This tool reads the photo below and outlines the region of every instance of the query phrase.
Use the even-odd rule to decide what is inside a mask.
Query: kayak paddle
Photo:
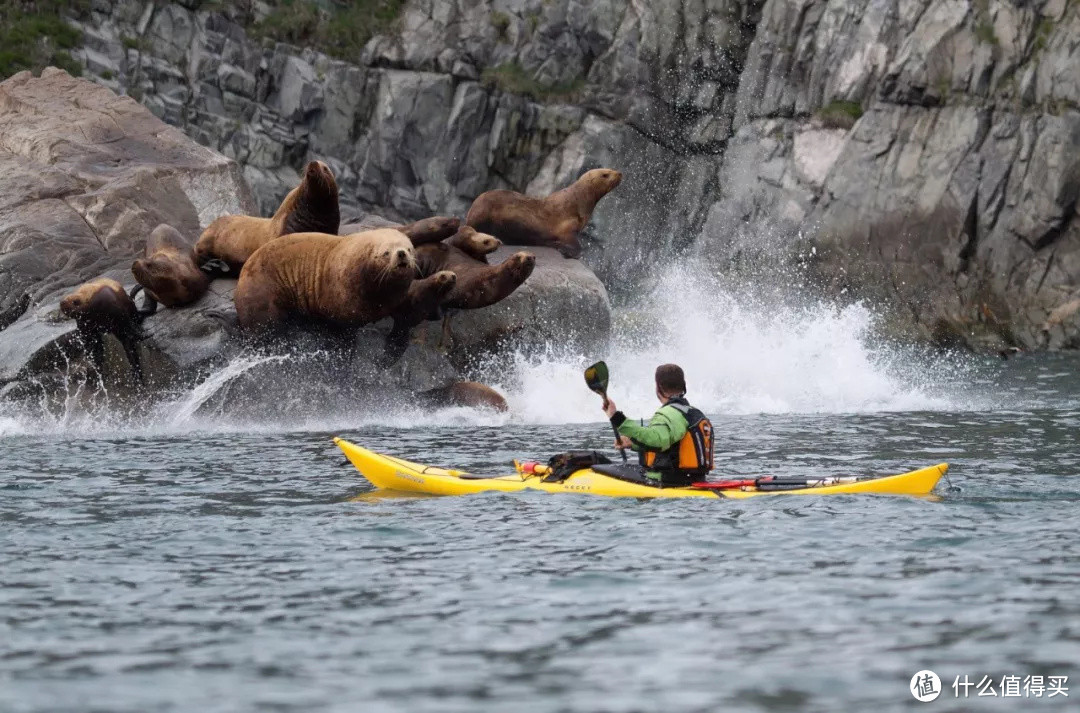
[[[607,392],[609,376],[607,365],[604,361],[599,361],[585,369],[584,375],[587,386],[592,391],[603,397],[605,408],[608,402]],[[625,449],[620,447],[619,451],[622,457],[623,462],[626,463],[627,459]],[[617,428],[613,426],[617,443],[621,438]]]
[[[869,478],[858,476],[834,476],[815,478],[781,477],[766,476],[756,478],[695,482],[690,486],[696,489],[707,489],[720,490],[750,488],[755,488],[759,490],[773,490],[804,489],[854,483]]]

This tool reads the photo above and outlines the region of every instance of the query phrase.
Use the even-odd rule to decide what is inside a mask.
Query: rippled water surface
[[[0,474],[0,711],[535,711],[904,710],[918,706],[907,687],[915,670],[933,668],[946,684],[936,710],[1065,710],[1080,696],[1080,539],[1076,527],[1080,498],[1080,360],[1026,357],[979,372],[974,408],[864,413],[740,415],[715,413],[723,474],[888,473],[947,460],[954,468],[938,499],[842,496],[731,501],[652,501],[530,494],[443,498],[389,497],[373,492],[329,441],[334,434],[415,460],[496,472],[514,457],[608,444],[607,425],[528,425],[515,421],[408,428],[367,425],[328,432],[25,434],[5,438]],[[955,700],[950,683],[964,675],[1070,675],[1071,698]]]

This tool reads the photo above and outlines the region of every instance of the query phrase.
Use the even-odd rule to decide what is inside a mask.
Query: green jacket
[[[631,439],[633,450],[638,452],[649,451],[666,451],[678,443],[688,431],[688,422],[684,415],[671,405],[665,404],[658,409],[647,426],[643,426],[628,418],[621,412],[617,412],[611,419],[619,434]],[[649,477],[659,477],[657,473],[649,472]]]

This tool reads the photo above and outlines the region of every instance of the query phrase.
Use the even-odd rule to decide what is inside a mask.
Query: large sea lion
[[[318,322],[328,326],[343,328],[356,327],[390,316],[406,296],[415,276],[416,264],[412,245],[402,232],[391,229],[381,229],[345,236],[311,233],[291,234],[272,241],[259,249],[243,267],[234,296],[239,327],[250,332],[267,332],[289,322]]]
[[[478,232],[470,226],[463,226],[453,235],[445,240],[447,244],[456,247],[475,259],[487,263],[487,255],[493,252],[502,246],[502,242],[494,236]]]
[[[613,169],[595,169],[587,172],[571,185],[544,198],[533,198],[510,190],[495,190],[482,193],[472,204],[466,218],[466,224],[482,232],[492,234],[508,245],[520,245],[556,247],[566,258],[579,257],[582,251],[578,235],[588,223],[599,200],[620,184],[622,173]]]
[[[60,313],[75,320],[79,334],[90,351],[93,364],[100,370],[104,360],[104,335],[112,334],[121,342],[138,379],[142,378],[141,367],[136,346],[138,337],[139,313],[133,300],[118,281],[107,278],[100,278],[83,284],[70,294],[63,298],[60,304]]]
[[[498,265],[490,265],[472,257],[460,249],[445,242],[424,245],[416,248],[417,275],[422,278],[447,269],[457,274],[457,281],[442,303],[445,307],[463,309],[476,309],[494,304],[508,296],[529,277],[535,265],[535,256],[527,252],[517,252]]]
[[[195,258],[199,266],[204,266],[214,260],[222,261],[231,275],[237,275],[245,263],[256,250],[270,241],[283,235],[306,232],[315,232],[336,235],[340,226],[340,217],[337,184],[328,166],[320,161],[311,161],[306,166],[301,183],[286,196],[272,218],[233,215],[217,218],[202,234],[195,245]]]
[[[154,313],[159,302],[170,309],[194,303],[208,291],[210,280],[209,276],[197,266],[192,245],[172,226],[161,224],[155,228],[147,239],[143,257],[133,262],[132,272],[146,293],[145,314]]]
[[[481,383],[472,381],[460,381],[448,386],[424,392],[422,395],[430,405],[439,407],[452,406],[460,406],[478,408],[488,408],[503,412],[508,411],[508,405],[504,397],[492,388]]]

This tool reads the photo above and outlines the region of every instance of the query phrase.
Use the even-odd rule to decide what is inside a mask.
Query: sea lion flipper
[[[231,271],[229,265],[225,261],[218,258],[212,258],[202,263],[199,267],[202,271],[212,276],[220,276],[224,277],[229,275]]]
[[[453,217],[435,216],[402,226],[398,229],[407,236],[414,247],[442,241],[452,236],[459,230],[461,223],[460,219]]]
[[[143,308],[137,312],[140,322],[153,315],[156,313],[159,303],[148,294],[145,294],[144,299]]]
[[[156,313],[158,305],[158,301],[154,297],[150,291],[145,289],[143,285],[137,284],[129,290],[128,295],[133,300],[141,291],[144,296],[143,307],[137,311],[137,318],[139,322]]]

